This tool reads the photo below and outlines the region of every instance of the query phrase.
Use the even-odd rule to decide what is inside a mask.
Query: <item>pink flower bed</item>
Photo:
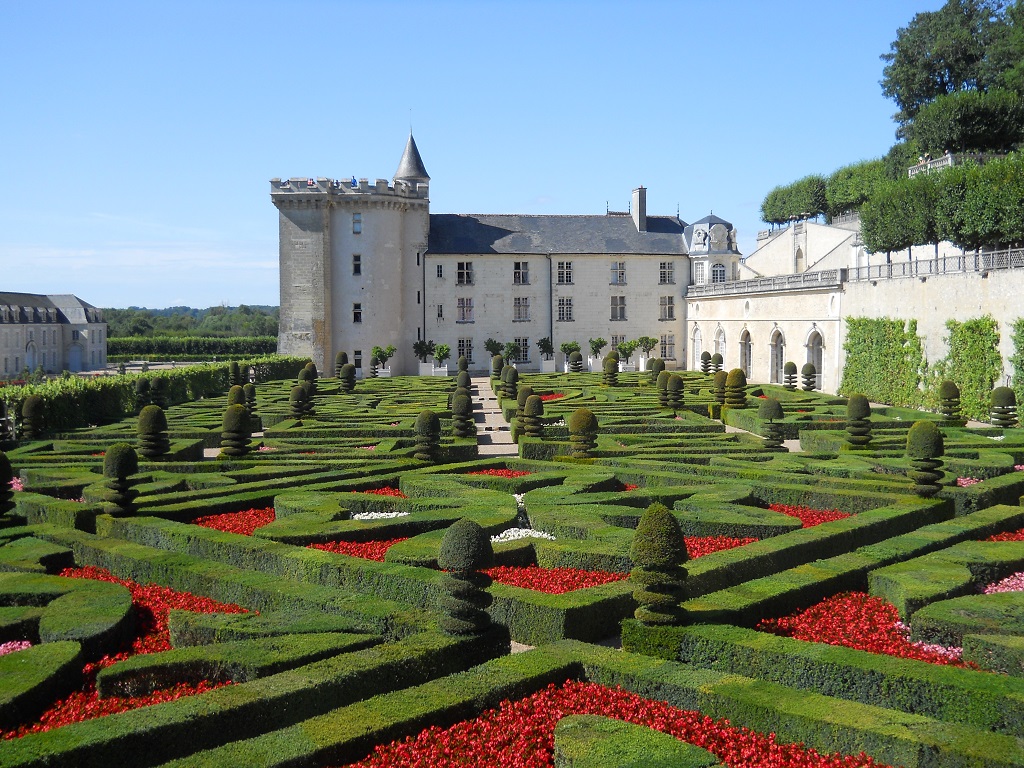
[[[1024,591],[1024,570],[1011,575],[997,582],[992,583],[985,587],[984,594],[993,594],[1005,592],[1017,592]]]
[[[966,477],[958,477],[956,481],[957,487],[968,487],[981,482],[980,478]]]
[[[18,477],[14,477],[10,482],[10,486],[13,492],[23,491],[24,489],[23,481]]]
[[[25,640],[16,640],[0,644],[0,656],[2,656],[32,647],[32,642]]]

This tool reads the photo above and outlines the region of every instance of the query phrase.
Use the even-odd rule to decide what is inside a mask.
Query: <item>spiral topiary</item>
[[[452,402],[453,430],[454,437],[463,438],[469,438],[476,436],[476,426],[473,417],[473,406],[471,398],[466,394],[461,394],[457,391]]]
[[[146,460],[157,460],[165,456],[169,451],[168,425],[164,410],[156,405],[147,405],[141,412],[138,419],[137,430],[139,441],[139,452]]]
[[[944,454],[943,436],[937,425],[932,421],[918,421],[913,424],[908,432],[906,451],[912,467],[907,476],[915,482],[914,492],[925,498],[933,496],[941,490],[939,482],[944,475],[940,470],[943,463],[940,457]]]
[[[463,355],[458,358],[457,363],[457,370],[460,372],[467,372],[469,365],[469,359]]]
[[[618,369],[619,361],[610,354],[604,358],[602,368],[602,382],[606,387],[618,387]]]
[[[503,369],[504,381],[502,389],[503,397],[507,398],[511,400],[516,400],[518,396],[518,370],[512,366],[505,366],[505,371]]]
[[[310,361],[305,364],[304,369],[310,371],[314,380],[319,379],[318,369],[313,361]]]
[[[309,393],[311,397],[315,396],[317,389],[315,369],[311,370],[308,366],[300,370],[298,376],[298,382],[300,385],[307,384],[309,385]]]
[[[140,413],[144,406],[150,404],[150,382],[148,378],[140,377],[134,381],[134,388],[136,404],[136,408]]]
[[[227,405],[245,404],[245,395],[242,386],[238,385],[233,385],[229,390],[227,396]]]
[[[349,394],[353,393],[356,387],[356,369],[353,363],[344,363],[340,369],[338,375],[340,390],[344,393]]]
[[[306,389],[298,384],[291,388],[289,400],[289,410],[290,414],[293,419],[301,420],[305,413]]]
[[[658,378],[663,371],[665,371],[665,362],[660,358],[653,358],[647,361],[647,369],[650,374],[650,381],[653,385],[657,382]]]
[[[850,394],[847,405],[846,440],[845,450],[867,450],[871,440],[871,424],[870,420],[871,408],[866,396],[860,393]]]
[[[700,354],[700,369],[703,375],[708,375],[714,372],[711,367],[711,352],[705,351]]]
[[[995,426],[1005,428],[1012,428],[1018,424],[1015,391],[1009,387],[997,387],[991,392],[990,407],[990,421]]]
[[[470,374],[465,370],[460,370],[457,375],[455,380],[457,385],[455,386],[470,389],[472,384]]]
[[[241,377],[238,361],[230,361],[228,365],[228,380],[229,386],[241,385]]]
[[[817,370],[813,363],[808,362],[803,365],[801,369],[802,386],[802,390],[807,392],[814,391],[817,386]]]
[[[720,405],[724,405],[726,401],[726,388],[728,377],[728,373],[724,371],[716,371],[713,375],[713,380],[712,389],[715,400]]]
[[[251,383],[243,384],[243,391],[246,407],[252,417],[257,416],[257,392],[255,384]]]
[[[795,391],[797,388],[797,367],[795,363],[796,362],[788,361],[784,364],[783,374],[784,388],[789,391]]]
[[[341,368],[349,362],[347,353],[343,351],[339,351],[335,357],[335,378],[341,378]]]
[[[251,428],[249,415],[247,410],[243,404],[235,404],[227,407],[223,416],[221,440],[221,456],[235,457],[245,455],[250,451],[251,435]]]
[[[22,422],[22,435],[28,439],[36,439],[42,437],[45,427],[45,406],[43,398],[37,394],[31,394],[23,401],[21,410]]]
[[[490,619],[486,611],[492,600],[491,595],[486,591],[493,581],[482,571],[493,564],[493,550],[489,536],[476,522],[463,518],[448,528],[443,536],[438,557],[438,565],[444,573],[439,584],[440,590],[437,605],[440,613],[439,626],[444,633],[457,636],[475,634],[485,631],[490,625]]]
[[[303,389],[305,393],[303,403],[303,415],[310,417],[315,416],[315,406],[314,395],[316,384],[310,380],[306,380],[299,384]]]
[[[103,469],[104,483],[107,490],[105,496],[105,510],[113,516],[129,516],[134,514],[136,510],[135,501],[138,495],[131,476],[138,473],[138,457],[133,447],[126,443],[116,443],[107,448],[104,455]]]
[[[665,403],[667,407],[671,408],[674,414],[678,412],[684,405],[684,381],[682,377],[677,374],[670,374],[666,382]]]
[[[505,361],[503,355],[497,354],[492,357],[491,364],[492,377],[497,378],[501,376],[501,373],[505,365]]]
[[[415,431],[416,435],[413,458],[421,461],[434,462],[439,454],[441,432],[440,419],[433,410],[424,410],[418,416],[415,422]]]
[[[672,374],[665,370],[661,370],[658,375],[655,383],[658,393],[659,404],[663,407],[668,407],[667,388],[669,378]]]
[[[570,456],[584,458],[590,458],[596,446],[599,426],[598,420],[593,412],[585,408],[579,408],[571,414],[568,423],[570,442]]]
[[[0,515],[4,514],[13,508],[13,489],[11,485],[14,478],[13,468],[9,459],[4,451],[0,451]]]
[[[149,401],[150,403],[158,406],[163,409],[168,408],[168,379],[158,376],[150,380]]]
[[[530,395],[526,400],[524,406],[520,429],[520,433],[528,437],[543,438],[544,426],[541,418],[544,413],[544,409],[543,402],[539,395]]]
[[[730,371],[727,375],[725,389],[725,405],[733,409],[743,409],[747,408],[746,387],[747,383],[746,376],[742,369],[736,368]]]
[[[711,357],[710,361],[711,371],[716,372],[724,370],[723,366],[724,360],[723,356],[719,353],[714,353]]]
[[[961,408],[961,395],[959,387],[952,380],[944,380],[940,383],[938,392],[939,400],[939,412],[948,420],[962,422],[963,418]]]
[[[686,594],[685,583],[688,573],[683,565],[688,559],[684,538],[678,522],[670,510],[661,503],[653,503],[642,513],[630,549],[630,557],[634,564],[629,578],[636,586],[633,596],[638,605],[633,616],[646,625],[678,625],[683,623],[685,614],[681,606]]]
[[[583,357],[581,352],[577,350],[570,353],[568,360],[569,373],[581,373],[583,369]]]
[[[516,411],[511,424],[511,435],[514,443],[518,443],[519,435],[522,433],[524,409],[527,399],[534,394],[533,388],[527,384],[518,388],[516,400]]]
[[[758,417],[763,423],[765,440],[764,447],[770,450],[782,450],[784,442],[781,429],[775,420],[784,418],[784,412],[780,402],[775,398],[769,397],[762,400],[758,407]]]

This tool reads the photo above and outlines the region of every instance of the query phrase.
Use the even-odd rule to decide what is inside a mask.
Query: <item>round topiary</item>
[[[314,380],[319,377],[318,373],[318,369],[313,361],[310,361],[305,364],[304,369],[310,371]]]
[[[746,392],[746,388],[747,382],[745,373],[742,369],[736,368],[727,373],[725,388],[725,403],[729,408],[738,409],[743,409],[747,407]]]
[[[801,369],[802,387],[803,391],[814,391],[817,387],[817,370],[813,363],[808,362],[803,365]]]
[[[245,395],[242,386],[238,385],[233,385],[229,390],[227,396],[227,405],[245,404]]]
[[[660,358],[652,358],[647,361],[647,368],[650,373],[650,379],[651,383],[656,383],[661,373],[665,371],[665,362]]]
[[[417,417],[414,428],[416,435],[414,458],[423,461],[432,462],[436,460],[440,445],[441,426],[439,417],[433,410],[424,410]]]
[[[578,373],[582,372],[583,364],[583,357],[581,352],[577,350],[570,353],[568,360],[569,368],[569,372],[574,373]]]
[[[458,358],[457,363],[457,370],[460,372],[464,372],[468,371],[469,363],[469,359],[463,355]]]
[[[700,369],[703,374],[707,375],[714,372],[711,367],[711,352],[705,351],[700,354]]]
[[[228,380],[229,386],[241,385],[241,377],[238,361],[230,361],[228,365]]]
[[[335,357],[335,377],[340,379],[341,371],[341,367],[349,362],[347,352],[339,351]]]
[[[684,403],[683,399],[684,393],[684,380],[677,374],[670,374],[666,382],[665,403],[675,413],[683,407]]]
[[[612,349],[606,356],[606,358],[610,358],[615,359],[616,363],[620,362],[620,354],[616,349]]]
[[[1017,407],[1015,393],[1011,387],[996,387],[992,392],[990,402],[990,418],[992,425],[1008,429],[1017,425]]]
[[[45,426],[44,422],[45,412],[44,398],[37,394],[31,394],[23,401],[21,411],[23,436],[28,439],[37,439],[43,435]]]
[[[589,458],[596,445],[599,426],[598,420],[593,412],[585,408],[579,408],[570,415],[568,425],[570,436],[570,455],[582,458]]]
[[[139,439],[139,452],[146,460],[158,460],[169,452],[168,426],[165,411],[156,405],[147,405],[142,410],[138,418],[137,431]]]
[[[720,370],[714,373],[713,378],[713,394],[718,405],[724,405],[726,400],[726,388],[728,377],[728,373]]]
[[[663,504],[653,503],[642,513],[630,549],[630,556],[634,566],[629,576],[636,586],[633,595],[638,606],[634,614],[637,620],[649,625],[674,625],[683,623],[684,614],[680,604],[685,597],[685,581],[687,573],[683,565],[688,559],[683,533],[675,516]]]
[[[871,442],[871,425],[870,421],[871,409],[866,396],[860,393],[850,394],[847,405],[846,448],[850,450],[866,450]]]
[[[944,475],[940,470],[943,463],[940,458],[944,452],[944,443],[942,433],[933,421],[918,421],[913,424],[908,432],[906,452],[911,461],[912,468],[906,475],[915,482],[914,492],[925,498],[933,496],[941,490],[939,482]]]
[[[959,387],[952,381],[948,380],[943,380],[940,384],[938,392],[939,398],[939,411],[947,420],[964,423],[961,408],[961,395]]]
[[[221,455],[230,457],[243,456],[249,452],[251,440],[251,425],[248,411],[243,404],[235,404],[227,407],[223,416],[221,442]]]
[[[440,593],[437,604],[440,612],[439,626],[448,635],[466,635],[482,632],[490,626],[490,619],[485,609],[491,604],[491,596],[486,590],[491,584],[491,578],[481,571],[493,565],[493,551],[489,536],[476,522],[463,518],[448,528],[443,536],[438,557],[438,566],[445,572],[440,584]]]
[[[769,397],[761,400],[758,409],[758,418],[762,422],[765,439],[764,446],[771,450],[778,450],[782,448],[784,442],[780,426],[773,422],[784,417],[784,412],[780,402],[775,398]]]
[[[711,369],[713,372],[717,372],[723,370],[723,366],[724,360],[723,356],[719,353],[715,353],[711,356],[710,363]]]
[[[789,391],[795,391],[797,387],[797,367],[795,363],[791,361],[787,361],[784,365],[783,374],[784,388]]]
[[[500,376],[505,365],[505,361],[503,355],[497,354],[492,357],[491,363],[492,377],[496,378]]]
[[[14,479],[14,474],[12,465],[5,452],[0,451],[0,516],[9,511],[14,506],[12,501],[14,492],[12,487],[12,483]]]
[[[473,418],[473,406],[471,398],[466,394],[460,394],[458,389],[452,401],[453,431],[454,437],[463,438],[475,437],[476,427]]]
[[[113,516],[129,516],[135,513],[135,500],[138,494],[134,487],[134,482],[129,478],[138,473],[138,457],[133,447],[126,443],[116,443],[107,448],[104,455],[103,469],[104,483],[107,490],[105,497],[106,511]]]
[[[339,381],[340,389],[343,393],[349,394],[355,391],[356,385],[356,369],[354,364],[350,363],[345,363],[340,368],[338,377]]]
[[[471,378],[467,370],[460,370],[456,377],[456,386],[468,389],[471,387]]]
[[[604,358],[602,366],[602,382],[605,386],[614,387],[618,386],[618,369],[619,361],[617,357],[610,354]]]

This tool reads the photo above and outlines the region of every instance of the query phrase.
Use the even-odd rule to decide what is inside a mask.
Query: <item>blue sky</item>
[[[894,140],[893,105],[880,94],[881,55],[916,12],[938,9],[941,0],[767,3],[754,0],[707,2],[421,2],[324,0],[127,2],[37,2],[0,4],[0,26],[5,30],[5,70],[0,82],[4,183],[0,187],[0,264],[3,290],[75,294],[100,307],[278,303],[277,214],[269,199],[269,179],[276,176],[392,177],[411,124],[430,176],[433,213],[600,213],[626,209],[633,187],[647,186],[649,212],[697,220],[712,211],[738,226],[743,253],[753,252],[762,198],[773,186],[885,153]]]

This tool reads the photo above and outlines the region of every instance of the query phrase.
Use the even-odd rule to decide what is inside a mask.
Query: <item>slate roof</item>
[[[0,307],[10,307],[17,312],[10,322],[14,323],[35,322],[47,322],[44,318],[33,313],[33,317],[26,317],[21,308],[27,308],[57,311],[57,321],[63,323],[77,323],[102,322],[99,311],[93,306],[72,295],[46,295],[10,292],[0,292]]]
[[[394,177],[395,180],[403,180],[421,182],[428,182],[430,178],[425,168],[411,131],[398,168]]]
[[[559,215],[431,214],[428,252],[435,254],[647,254],[685,255],[687,251],[682,235],[686,224],[674,216],[647,216],[647,232],[638,232],[630,215]]]

